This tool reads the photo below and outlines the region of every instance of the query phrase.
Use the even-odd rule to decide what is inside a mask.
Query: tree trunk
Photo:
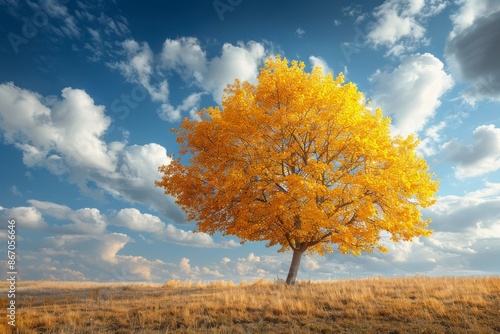
[[[295,283],[300,264],[301,258],[304,252],[305,251],[299,250],[294,250],[292,260],[286,282],[287,285],[292,285]]]

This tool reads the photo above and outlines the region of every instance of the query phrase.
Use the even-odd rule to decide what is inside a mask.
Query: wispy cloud
[[[246,43],[239,43],[235,45],[227,43],[222,46],[221,55],[209,59],[198,40],[193,37],[182,37],[177,39],[166,39],[159,54],[155,54],[146,42],[140,43],[130,39],[121,44],[126,58],[109,65],[114,68],[119,69],[128,81],[140,84],[147,90],[152,100],[159,102],[160,106],[157,111],[161,119],[172,122],[179,121],[186,113],[192,116],[198,110],[201,97],[206,94],[212,95],[214,102],[221,104],[223,92],[227,84],[237,79],[255,82],[260,66],[265,58],[270,54],[263,44],[251,41]],[[164,78],[173,73],[177,74],[188,85],[197,87],[200,91],[190,93],[179,106],[172,105],[169,100],[169,82]]]
[[[303,29],[299,27],[299,28],[296,29],[295,34],[296,34],[298,38],[302,38],[305,34],[307,32]]]

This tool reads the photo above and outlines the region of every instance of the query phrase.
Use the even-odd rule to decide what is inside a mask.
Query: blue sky
[[[17,219],[19,279],[127,281],[205,280],[234,280],[285,277],[291,260],[291,253],[279,253],[259,242],[240,244],[238,238],[191,232],[196,226],[186,221],[182,212],[153,182],[160,178],[156,167],[169,162],[178,149],[171,129],[201,108],[220,104],[223,87],[237,79],[253,82],[267,57],[277,54],[304,62],[309,70],[317,64],[335,75],[342,71],[377,106],[393,119],[393,134],[417,134],[422,141],[418,149],[441,181],[437,204],[423,211],[425,218],[432,218],[433,236],[399,244],[383,241],[390,251],[386,255],[377,252],[356,257],[337,253],[303,258],[298,279],[321,279],[350,277],[419,275],[499,275],[500,243],[500,3],[495,0],[477,0],[279,1],[220,0],[216,1],[96,1],[91,4],[75,0],[41,1],[0,0],[0,174],[1,251],[5,260],[7,219]]]

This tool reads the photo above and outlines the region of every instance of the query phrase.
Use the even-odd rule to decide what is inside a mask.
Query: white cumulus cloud
[[[128,146],[125,142],[105,142],[102,138],[111,123],[110,118],[106,116],[104,107],[95,104],[92,98],[83,90],[68,88],[63,89],[61,99],[53,97],[45,98],[36,93],[22,89],[12,84],[0,84],[0,132],[7,143],[13,145],[22,151],[24,164],[29,167],[42,167],[59,176],[65,176],[72,183],[78,185],[84,194],[91,195],[109,194],[118,199],[128,202],[145,204],[175,222],[184,222],[184,215],[174,203],[173,198],[165,195],[162,190],[154,186],[154,182],[162,177],[158,170],[158,166],[170,164],[170,160],[164,147],[155,143]],[[97,188],[97,192],[89,188],[89,183],[93,183]]]
[[[16,221],[16,225],[19,229],[28,230],[46,230],[48,226],[43,217],[41,213],[36,208],[32,207],[23,207],[4,208],[0,206],[0,216],[4,222],[5,221],[13,219]]]
[[[443,148],[448,154],[448,159],[453,162],[457,163],[455,170],[455,176],[461,179],[471,177],[480,176],[500,169],[500,129],[491,124],[478,126],[472,133],[473,139],[473,144],[463,144],[456,140],[452,140],[444,144]]]
[[[379,70],[370,78],[374,86],[374,94],[373,99],[375,104],[381,106],[385,114],[392,117],[396,132],[406,135],[420,131],[435,112],[441,103],[440,99],[443,94],[452,87],[453,83],[451,76],[445,72],[443,63],[432,54],[426,53],[403,57],[399,66],[391,71],[383,71]]]
[[[388,48],[387,54],[399,56],[414,49],[417,45],[429,43],[425,36],[426,30],[424,26],[426,18],[438,14],[448,5],[448,1],[430,0],[386,0],[384,3],[374,9],[373,15],[376,21],[368,32],[367,37],[370,43],[376,47],[382,45]]]
[[[117,226],[123,226],[135,231],[137,231],[153,233],[153,237],[158,240],[185,246],[200,248],[231,248],[241,246],[233,240],[223,241],[219,243],[215,242],[211,236],[205,233],[188,231],[179,228],[171,224],[166,224],[157,216],[146,213],[142,213],[138,210],[134,208],[126,208],[120,210],[114,217],[110,219],[110,223]]]
[[[67,234],[101,235],[107,232],[106,228],[107,226],[106,218],[102,215],[98,209],[94,208],[82,208],[77,210],[73,210],[67,206],[45,201],[40,201],[31,199],[27,202],[32,205],[32,209],[35,209],[46,217],[52,217],[63,222],[63,224],[52,224],[50,227],[53,232]]]
[[[121,209],[111,221],[114,225],[127,227],[132,230],[139,231],[149,232],[153,233],[162,231],[166,227],[159,217],[146,213],[142,213],[138,210],[134,208],[124,208],[126,209]]]

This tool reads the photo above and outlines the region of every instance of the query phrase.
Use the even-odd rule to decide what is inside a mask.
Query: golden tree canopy
[[[200,111],[198,120],[184,119],[180,129],[176,131],[181,148],[180,155],[189,157],[189,165],[182,164],[180,158],[159,169],[164,175],[157,185],[165,188],[165,193],[174,196],[190,220],[196,221],[200,231],[211,233],[218,231],[224,234],[237,236],[243,241],[268,240],[268,246],[280,245],[282,251],[290,250],[323,254],[335,244],[340,252],[359,255],[361,251],[371,251],[376,247],[384,251],[384,247],[378,244],[382,230],[389,232],[393,241],[409,240],[417,236],[430,234],[427,221],[422,220],[420,208],[433,204],[438,184],[429,173],[426,161],[416,154],[417,139],[413,136],[392,138],[389,131],[390,119],[383,116],[380,109],[372,110],[354,84],[344,82],[343,76],[323,75],[319,66],[306,73],[304,64],[277,56],[269,59],[261,70],[257,84],[237,81],[226,89],[221,108],[211,107]]]

